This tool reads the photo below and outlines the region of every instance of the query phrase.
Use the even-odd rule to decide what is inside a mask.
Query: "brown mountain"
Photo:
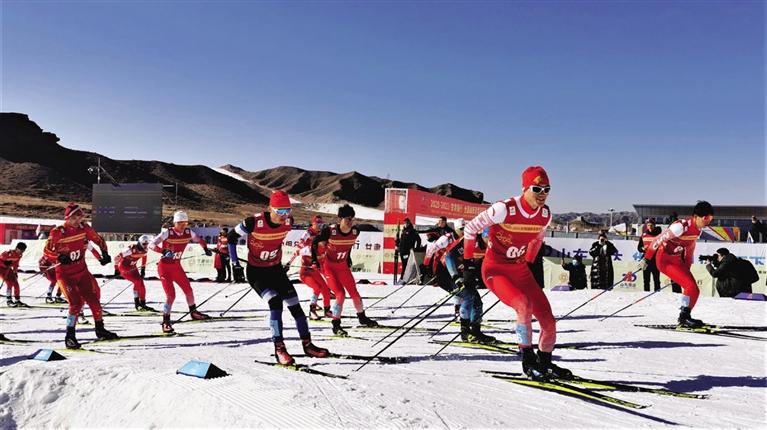
[[[117,183],[159,183],[178,186],[177,202],[174,188],[170,187],[165,196],[166,208],[185,208],[199,211],[202,220],[218,222],[216,213],[252,213],[253,208],[260,209],[268,203],[268,196],[272,189],[284,189],[301,200],[309,202],[348,202],[374,207],[382,205],[385,187],[416,188],[469,201],[482,202],[482,193],[446,184],[429,189],[416,184],[381,179],[352,172],[342,174],[308,171],[292,167],[280,167],[251,173],[231,165],[223,166],[228,170],[241,175],[254,183],[244,182],[202,165],[178,165],[159,161],[115,160],[96,153],[69,149],[61,146],[55,134],[44,131],[24,113],[0,113],[0,168],[3,174],[0,184],[0,213],[41,216],[45,214],[60,214],[63,201],[90,202],[92,185],[97,179],[88,169],[100,160],[101,165]],[[102,177],[102,181],[109,182],[111,178]]]
[[[218,172],[206,166],[186,166],[156,161],[124,160],[114,160],[96,153],[69,149],[59,145],[59,138],[53,133],[45,132],[25,115],[14,113],[0,113],[0,133],[3,137],[3,143],[0,147],[0,169],[6,172],[0,184],[0,193],[63,200],[90,201],[92,184],[97,180],[89,171],[89,167],[96,165],[99,159],[101,164],[116,182],[159,183],[170,185],[178,184],[178,203],[175,202],[175,188],[169,188],[168,202],[183,207],[193,207],[201,209],[223,208],[239,204],[265,204],[269,199],[257,190],[240,181]]]
[[[221,167],[226,170],[241,176],[262,189],[283,189],[296,198],[306,203],[325,202],[347,202],[356,203],[370,207],[383,207],[385,188],[414,188],[425,191],[470,202],[479,203],[483,202],[483,193],[462,188],[450,183],[427,188],[418,184],[384,179],[373,176],[367,176],[355,171],[340,174],[327,171],[311,171],[289,166],[284,166],[253,172],[248,171],[236,166],[228,164]]]

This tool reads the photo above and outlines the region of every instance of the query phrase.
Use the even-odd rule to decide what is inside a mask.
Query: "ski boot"
[[[81,312],[78,316],[78,323],[81,324],[90,324],[89,320],[85,317],[84,313]]]
[[[691,328],[699,328],[704,326],[704,324],[701,320],[695,319],[691,317],[691,310],[687,307],[680,307],[680,313],[678,319],[678,324],[680,327]]]
[[[16,297],[15,302],[15,306],[18,307],[22,307],[29,308],[29,305],[25,304],[26,303],[21,302],[19,297]]]
[[[470,336],[470,323],[468,319],[460,319],[460,337],[461,341],[465,342],[469,342]]]
[[[99,340],[108,340],[117,339],[119,336],[113,332],[111,332],[105,329],[103,320],[101,321],[95,321],[95,334]]]
[[[17,306],[13,299],[9,297],[7,300],[7,306],[10,307],[15,307]]]
[[[455,321],[459,321],[460,319],[460,310],[461,306],[456,304],[455,306],[454,304],[454,319]]]
[[[209,315],[202,313],[198,311],[195,304],[193,304],[189,306],[190,313],[190,317],[194,320],[206,320],[211,318]]]
[[[551,360],[552,356],[552,352],[545,352],[538,350],[538,363],[540,368],[548,378],[565,379],[570,379],[574,376],[571,371],[553,364]]]
[[[293,365],[295,362],[294,358],[287,352],[284,341],[280,340],[274,342],[275,350],[275,356],[277,363],[282,365],[289,366]]]
[[[536,355],[532,347],[527,347],[519,349],[522,356],[522,365],[524,374],[531,380],[542,381],[546,380],[547,376],[546,372],[541,368]]]
[[[313,344],[310,339],[302,339],[302,344],[304,353],[311,357],[319,358],[323,358],[328,357],[330,353],[329,353],[328,349],[318,347]]]
[[[48,304],[52,304],[56,303],[51,294],[48,294],[45,299],[45,303]]]
[[[331,309],[331,307],[324,307],[324,316],[328,318],[332,318],[333,317],[333,313]]]
[[[157,310],[151,307],[146,305],[146,300],[140,300],[139,305],[139,309],[140,311],[151,312],[157,312]]]
[[[141,310],[140,307],[140,299],[138,297],[134,297],[134,306],[137,311]]]
[[[174,334],[175,332],[171,324],[170,318],[170,314],[165,314],[163,315],[162,328],[162,332],[165,334]]]
[[[309,319],[314,320],[321,320],[322,318],[317,312],[319,308],[316,303],[311,303],[309,307]]]
[[[60,304],[67,304],[68,302],[60,296],[56,296],[54,299],[55,303]]]
[[[357,313],[359,323],[363,326],[368,327],[377,327],[379,324],[374,320],[373,320],[366,316],[364,310],[363,312]]]
[[[66,327],[65,345],[67,349],[80,349],[81,347],[80,343],[77,341],[75,333],[75,327]]]
[[[487,344],[491,344],[496,342],[496,338],[492,336],[486,334],[481,331],[481,323],[475,323],[470,325],[469,333],[468,337],[468,341],[472,343]]]
[[[339,319],[336,319],[332,320],[332,331],[335,336],[342,337],[348,337],[348,333],[341,327],[341,320]]]

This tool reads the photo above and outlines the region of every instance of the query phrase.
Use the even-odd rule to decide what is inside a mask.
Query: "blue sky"
[[[545,166],[554,186],[549,201],[554,212],[632,210],[632,203],[691,203],[704,198],[715,204],[765,204],[765,7],[762,1],[606,2],[244,2],[41,2],[2,1],[2,111],[24,112],[46,130],[56,133],[65,147],[99,152],[116,159],[155,159],[179,164],[236,165],[252,171],[286,164],[314,170],[350,171],[431,185],[448,182],[483,191],[491,201],[520,193],[520,172],[531,163]]]

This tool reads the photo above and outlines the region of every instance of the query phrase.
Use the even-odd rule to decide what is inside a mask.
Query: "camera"
[[[714,264],[718,263],[718,258],[716,254],[712,255],[700,255],[698,258],[700,263],[706,262],[710,262]]]

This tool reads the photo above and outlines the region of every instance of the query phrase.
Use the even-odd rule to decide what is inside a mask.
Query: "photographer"
[[[753,278],[751,271],[755,272],[751,263],[746,260],[740,259],[730,253],[728,249],[720,247],[714,255],[710,256],[700,256],[699,261],[707,261],[706,268],[713,277],[716,278],[716,287],[717,291],[721,297],[733,297],[742,292],[751,292],[751,281]]]
[[[594,242],[591,247],[589,253],[593,259],[590,273],[591,285],[591,289],[610,289],[614,283],[614,274],[612,262],[612,256],[618,252],[613,243],[609,241],[605,233],[600,233],[598,241]]]

